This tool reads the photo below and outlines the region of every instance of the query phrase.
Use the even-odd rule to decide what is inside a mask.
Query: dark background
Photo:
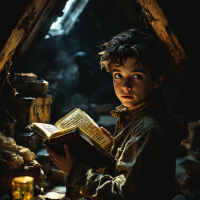
[[[154,31],[146,18],[142,15],[139,21],[142,9],[137,0],[90,0],[74,25],[68,35],[52,36],[45,40],[44,37],[47,33],[46,29],[41,28],[34,40],[34,44],[30,45],[27,51],[23,52],[20,49],[26,40],[20,44],[13,57],[13,63],[10,73],[19,72],[34,72],[38,77],[38,79],[43,79],[49,82],[49,89],[48,93],[53,96],[53,100],[51,116],[51,123],[53,124],[59,119],[74,108],[79,107],[90,115],[97,121],[99,116],[94,110],[95,106],[99,106],[107,104],[111,105],[112,109],[120,104],[114,92],[111,75],[104,69],[100,70],[99,61],[100,57],[98,54],[101,50],[101,45],[105,41],[109,41],[111,37],[125,30],[135,27],[142,31],[156,35]],[[198,58],[200,42],[199,41],[199,22],[198,7],[195,1],[191,1],[187,0],[183,1],[178,0],[176,1],[171,0],[167,1],[161,0],[157,0],[170,23],[172,29],[177,36],[187,55],[191,65],[189,71],[193,72],[193,76],[188,75],[187,80],[181,79],[175,66],[171,64],[169,74],[163,91],[167,99],[169,112],[172,118],[180,140],[187,136],[187,123],[200,119],[199,92],[199,80],[198,76],[200,71]],[[190,96],[184,84],[192,79],[195,80],[192,90],[195,96]],[[53,20],[47,17],[46,22]],[[56,16],[54,16],[54,21],[56,20]]]
[[[79,107],[87,112],[98,120],[94,113],[92,111],[91,104],[101,105],[104,104],[113,104],[113,108],[120,104],[114,92],[112,84],[112,79],[109,73],[104,69],[100,70],[99,62],[100,58],[98,54],[101,50],[101,45],[105,41],[109,41],[111,37],[125,30],[136,27],[144,31],[147,29],[143,19],[139,21],[141,6],[135,1],[130,1],[126,7],[122,7],[120,1],[112,0],[107,1],[103,0],[90,0],[76,22],[68,35],[52,36],[47,39],[43,39],[38,46],[36,46],[28,56],[19,61],[19,59],[14,57],[11,73],[16,72],[33,72],[38,76],[38,80],[42,78],[49,82],[49,93],[53,95],[53,99],[51,119],[51,123],[55,123],[60,118],[75,107]],[[155,34],[149,23],[148,32]],[[125,10],[128,5],[129,11]]]

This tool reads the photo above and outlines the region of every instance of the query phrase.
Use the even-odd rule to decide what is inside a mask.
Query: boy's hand
[[[101,131],[107,135],[112,141],[113,139],[113,138],[110,132],[105,129],[106,128],[100,127]]]
[[[58,168],[67,174],[69,174],[70,170],[75,166],[77,162],[75,158],[74,158],[70,152],[69,148],[67,144],[64,144],[64,147],[66,154],[65,156],[58,154],[51,149],[50,148],[49,146],[45,144],[45,147],[50,156],[50,158]]]

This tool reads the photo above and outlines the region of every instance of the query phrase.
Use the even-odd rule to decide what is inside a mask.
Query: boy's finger
[[[46,147],[47,153],[50,149],[50,148],[46,143],[45,145],[45,149]]]
[[[100,128],[104,134],[105,133],[110,139],[114,139],[113,138],[110,132],[105,129],[104,127],[100,127]]]
[[[103,131],[101,132],[108,133],[108,131],[103,127],[101,127],[99,128]]]
[[[66,153],[66,157],[71,157],[71,153],[68,145],[66,144],[64,144],[64,148]]]
[[[50,156],[54,158],[55,157],[57,157],[57,153],[52,150],[49,146],[45,144],[45,148],[47,149],[48,154],[50,154]]]

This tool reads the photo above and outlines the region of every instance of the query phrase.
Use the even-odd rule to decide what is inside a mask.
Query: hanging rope
[[[9,80],[10,73],[10,69],[12,65],[12,57],[10,57],[9,60],[6,65],[6,74],[7,74],[5,78],[4,76],[5,80],[3,82],[2,86],[0,90],[0,94],[2,102],[3,107],[6,112],[13,120],[13,122],[8,129],[4,129],[2,132],[2,134],[5,132],[9,131],[15,124],[17,121],[8,111],[5,106],[3,101],[1,93],[4,85],[7,79],[7,82],[10,86],[12,88],[12,92],[16,98],[17,93],[18,94],[15,88],[13,88]],[[2,77],[1,79],[3,79]],[[12,136],[13,138],[13,135]]]

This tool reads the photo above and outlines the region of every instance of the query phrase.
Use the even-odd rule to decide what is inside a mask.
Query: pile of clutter
[[[11,193],[12,189],[11,186],[11,182],[14,177],[21,176],[30,176],[34,177],[34,182],[35,188],[40,192],[44,191],[41,183],[45,176],[41,165],[37,162],[36,158],[35,153],[31,152],[28,148],[21,146],[17,145],[14,139],[10,137],[6,137],[5,135],[0,132],[0,193],[12,194]]]
[[[197,122],[193,122],[188,124],[188,138],[182,140],[180,145],[177,150],[176,169],[176,192],[178,195],[172,200],[199,200],[200,198],[200,123],[198,120]]]
[[[22,164],[26,164],[29,162],[30,162],[35,159],[35,154],[29,150],[29,149],[22,146],[17,145],[14,139],[10,137],[6,137],[4,134],[0,133],[0,169],[11,170],[15,170],[19,169],[22,165]]]

